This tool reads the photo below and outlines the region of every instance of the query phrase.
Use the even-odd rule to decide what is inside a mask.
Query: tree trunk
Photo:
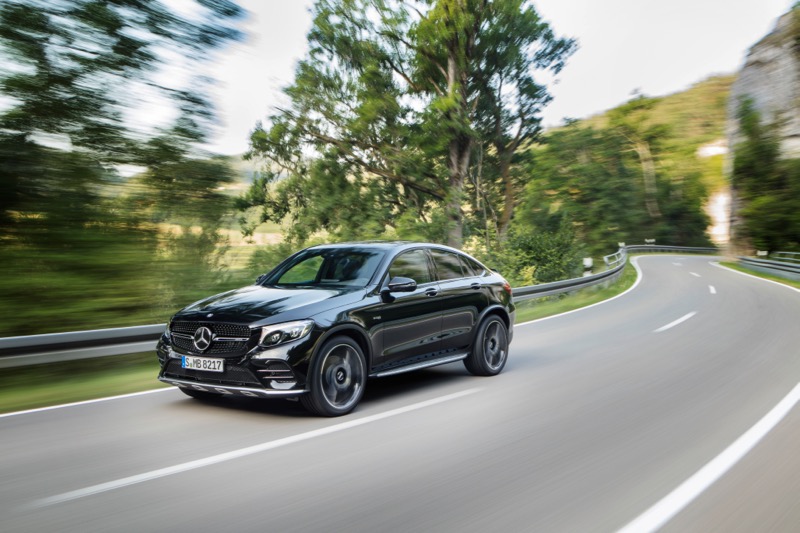
[[[515,204],[515,194],[510,171],[510,157],[500,157],[500,172],[504,187],[504,199],[503,210],[500,217],[498,229],[499,237],[503,237],[507,232],[512,216]]]
[[[464,184],[470,160],[472,142],[470,138],[462,136],[458,136],[450,142],[448,163],[449,171],[449,192],[447,202],[448,230],[447,244],[455,248],[461,248],[463,241],[463,215],[461,207],[463,199]]]
[[[470,136],[462,131],[455,130],[449,144],[448,164],[449,178],[449,189],[446,207],[448,223],[447,236],[447,244],[455,248],[461,248],[463,241],[463,215],[461,207],[465,180],[469,166],[472,144],[472,140]],[[460,52],[458,38],[450,43],[447,70],[447,83],[448,95],[458,101],[458,106],[448,111],[448,121],[452,124],[464,123],[468,113],[467,99],[465,93],[467,81],[467,75],[459,65],[457,58]]]
[[[657,190],[654,161],[647,142],[641,141],[635,144],[635,149],[639,157],[642,166],[646,208],[651,218],[660,218],[661,214],[659,208],[657,198]]]

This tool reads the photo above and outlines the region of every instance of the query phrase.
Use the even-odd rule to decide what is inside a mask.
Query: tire
[[[199,400],[212,400],[220,398],[221,395],[216,393],[206,391],[202,391],[194,389],[183,387],[178,388],[186,395]]]
[[[367,377],[365,358],[362,349],[353,339],[343,336],[337,336],[327,340],[312,362],[308,378],[309,392],[300,397],[301,403],[313,414],[330,417],[344,415],[352,411],[360,401],[363,395]]]
[[[492,376],[500,373],[507,362],[509,344],[507,327],[499,316],[491,315],[481,322],[470,354],[464,361],[465,368],[472,374],[479,376]]]

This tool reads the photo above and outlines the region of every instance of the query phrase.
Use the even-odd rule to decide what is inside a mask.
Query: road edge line
[[[796,292],[800,293],[800,289],[783,283],[758,276],[744,272],[739,271],[720,264],[720,262],[708,262],[713,266],[738,274],[762,281],[777,285],[783,287],[787,288]]]
[[[553,315],[532,320],[513,325],[515,328],[520,326],[527,325],[563,316],[581,311],[610,302],[625,295],[636,288],[639,284],[643,275],[638,263],[638,259],[642,256],[631,257],[630,261],[637,273],[637,278],[633,285],[623,292],[606,300],[568,311]]]
[[[122,399],[171,390],[175,390],[175,387],[163,387],[131,393],[80,401],[37,408],[0,414],[0,418],[29,414],[70,407],[85,405],[119,399]]]
[[[800,383],[798,383],[786,396],[755,424],[720,453],[689,478],[639,516],[617,531],[617,533],[628,533],[655,532],[691,503],[707,489],[723,476],[757,445],[764,437],[782,421],[800,400]]]
[[[225,462],[338,432],[406,413],[450,401],[479,392],[481,388],[475,387],[401,407],[297,434],[251,446],[217,454],[204,458],[190,461],[107,482],[97,484],[37,500],[30,505],[31,508],[39,508],[82,498],[192,470]]]

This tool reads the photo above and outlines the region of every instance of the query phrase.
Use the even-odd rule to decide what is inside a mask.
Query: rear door
[[[480,313],[488,304],[488,298],[483,288],[479,277],[475,276],[466,259],[454,252],[433,248],[430,252],[435,268],[436,275],[441,291],[441,302],[443,315],[442,324],[442,350],[459,351],[469,348]]]

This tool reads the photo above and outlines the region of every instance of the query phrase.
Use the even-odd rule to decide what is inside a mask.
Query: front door
[[[439,285],[433,278],[427,254],[423,248],[403,252],[394,259],[384,280],[384,286],[394,277],[406,277],[416,281],[418,287],[412,292],[401,292],[385,293],[382,303],[377,306],[381,324],[379,334],[380,355],[376,363],[380,366],[389,365],[403,360],[440,351],[441,343],[442,314]]]

